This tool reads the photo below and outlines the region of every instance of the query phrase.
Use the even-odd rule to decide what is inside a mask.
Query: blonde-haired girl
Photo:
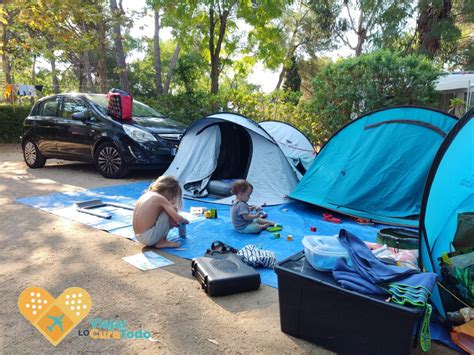
[[[153,246],[157,248],[177,247],[181,244],[178,242],[170,242],[166,238],[170,229],[181,224],[187,224],[190,222],[176,212],[182,208],[182,192],[178,180],[172,176],[161,176],[155,181],[154,181],[136,203],[133,218],[133,227],[137,240],[141,243],[148,246]]]

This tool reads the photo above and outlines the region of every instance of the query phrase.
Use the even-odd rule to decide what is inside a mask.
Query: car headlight
[[[153,141],[157,141],[157,140],[152,134],[148,132],[130,125],[125,124],[124,123],[123,128],[126,134],[131,138],[137,142],[141,143]]]

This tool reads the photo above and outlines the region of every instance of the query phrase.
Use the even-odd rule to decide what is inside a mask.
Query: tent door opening
[[[245,179],[248,171],[252,149],[250,136],[244,128],[232,123],[219,123],[219,125],[221,136],[221,145],[216,168],[211,177],[211,180],[234,179]]]

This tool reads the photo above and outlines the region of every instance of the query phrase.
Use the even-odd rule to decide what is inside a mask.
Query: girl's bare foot
[[[180,246],[180,242],[173,242],[169,241],[165,238],[162,238],[156,245],[155,243],[155,248],[159,249],[162,248],[175,248]]]

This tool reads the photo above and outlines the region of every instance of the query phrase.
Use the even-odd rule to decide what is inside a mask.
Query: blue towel
[[[334,279],[345,288],[364,293],[371,294],[386,294],[390,293],[397,296],[397,300],[403,301],[403,297],[407,297],[415,303],[420,304],[427,301],[434,287],[437,277],[435,273],[421,273],[413,269],[385,264],[378,260],[364,242],[354,235],[341,228],[339,235],[339,239],[342,245],[347,249],[353,265],[352,268],[347,265],[344,260],[340,259],[336,262],[333,272]]]
[[[387,294],[387,290],[384,289],[361,277],[355,270],[348,266],[344,258],[339,258],[336,262],[335,266],[333,270],[333,276],[337,281],[343,288],[365,294]]]

